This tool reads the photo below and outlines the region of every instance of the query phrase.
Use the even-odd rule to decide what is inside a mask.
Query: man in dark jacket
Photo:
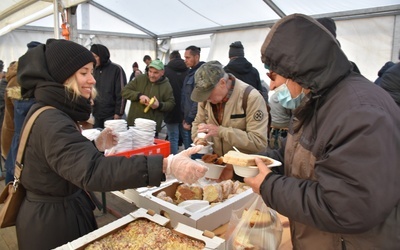
[[[261,81],[259,73],[257,69],[253,67],[251,63],[244,57],[244,47],[240,41],[236,41],[230,45],[229,53],[229,57],[230,61],[224,68],[225,72],[233,74],[237,78],[252,86],[258,90],[261,90]]]
[[[200,66],[206,62],[200,61],[200,56],[201,48],[192,45],[186,48],[184,56],[186,66],[190,69],[184,81],[182,89],[182,95],[181,106],[183,114],[183,129],[184,127],[183,136],[183,142],[185,149],[189,148],[192,143],[191,135],[192,123],[196,117],[197,111],[197,107],[198,103],[191,100],[191,95],[195,85],[194,78],[195,73]]]
[[[93,44],[90,50],[93,54],[96,60],[96,67],[94,71],[94,76],[96,80],[96,88],[98,92],[98,96],[94,102],[93,111],[93,115],[95,119],[94,127],[104,128],[104,122],[107,120],[119,119],[123,118],[126,102],[121,95],[121,91],[127,82],[125,73],[123,69],[120,65],[111,62],[109,50],[106,46],[99,44]]]
[[[224,68],[225,71],[234,75],[235,77],[252,86],[259,91],[262,95],[267,104],[268,102],[268,90],[262,86],[260,76],[258,70],[254,67],[252,65],[245,57],[244,48],[240,41],[236,41],[230,45],[229,52],[229,57],[230,61]]]
[[[178,151],[179,136],[183,133],[183,128],[182,124],[183,116],[181,109],[181,94],[182,90],[183,82],[188,72],[188,69],[184,61],[181,57],[179,51],[173,51],[170,55],[170,62],[166,65],[164,75],[168,78],[172,88],[176,104],[172,111],[165,113],[164,120],[166,124],[168,137],[170,144],[171,153],[175,155]]]

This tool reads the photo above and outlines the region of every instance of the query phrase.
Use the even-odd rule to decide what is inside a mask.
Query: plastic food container
[[[212,147],[213,143],[214,142],[208,142],[208,145],[203,147],[198,153],[199,154],[208,154],[212,153],[213,149]],[[193,142],[191,145],[192,146],[194,146],[192,147],[196,146]]]
[[[204,165],[208,167],[208,171],[205,173],[205,177],[211,179],[219,179],[220,176],[225,167],[225,165],[221,165],[210,163],[206,163],[202,160],[200,159],[196,159],[196,161],[197,161]]]
[[[259,172],[259,170],[257,166],[241,166],[233,165],[234,172],[239,176],[244,177],[252,177],[256,176]]]

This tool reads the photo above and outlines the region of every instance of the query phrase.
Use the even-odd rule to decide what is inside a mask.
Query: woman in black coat
[[[94,143],[85,138],[78,127],[78,122],[88,120],[91,110],[90,99],[95,97],[94,79],[92,74],[95,60],[91,52],[82,46],[71,41],[50,39],[45,45],[41,45],[29,51],[19,59],[18,79],[24,91],[33,93],[37,103],[33,106],[28,114],[27,119],[38,109],[43,106],[52,106],[56,109],[45,110],[36,120],[27,143],[24,158],[24,168],[20,181],[27,191],[26,197],[21,206],[16,224],[19,249],[49,249],[57,247],[95,230],[97,226],[93,211],[94,205],[87,191],[108,191],[149,186],[158,186],[165,178],[164,173],[173,175],[181,181],[192,183],[204,175],[206,169],[190,159],[190,154],[198,151],[201,148],[192,148],[177,155],[163,159],[162,155],[123,157],[105,157],[101,151],[114,145],[117,138],[109,128],[103,131]]]

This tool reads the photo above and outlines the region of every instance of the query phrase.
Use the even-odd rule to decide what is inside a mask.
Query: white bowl
[[[213,143],[214,142],[208,142],[208,145],[203,147],[198,153],[199,154],[208,154],[212,153],[213,149],[212,147]],[[193,142],[191,145],[192,146],[194,146],[192,147],[196,146]]]
[[[259,172],[259,170],[257,166],[241,166],[233,165],[234,171],[238,176],[245,177],[252,177],[256,176]]]
[[[210,163],[205,163],[204,161],[200,159],[196,159],[196,161],[197,161],[204,165],[208,167],[208,171],[206,172],[204,177],[211,179],[219,179],[220,176],[225,167],[225,165],[221,165]]]

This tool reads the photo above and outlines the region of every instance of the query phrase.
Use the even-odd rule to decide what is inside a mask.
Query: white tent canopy
[[[135,0],[94,0],[90,1],[78,0],[39,1],[25,0],[2,0],[0,4],[0,57],[7,65],[26,52],[26,45],[29,41],[36,40],[44,43],[48,38],[60,36],[60,26],[62,22],[59,13],[67,13],[71,34],[70,39],[88,47],[94,43],[101,43],[108,47],[111,53],[111,60],[122,65],[128,76],[131,71],[131,65],[136,60],[139,64],[140,68],[144,69],[143,56],[147,54],[165,60],[165,56],[172,50],[183,50],[190,45],[202,46],[202,61],[218,60],[225,65],[228,61],[228,49],[230,43],[240,40],[244,44],[246,57],[260,72],[261,78],[265,79],[265,70],[260,60],[260,47],[271,26],[281,17],[294,13],[302,13],[316,17],[332,17],[337,23],[337,37],[349,59],[355,62],[364,76],[372,81],[376,79],[378,70],[388,60],[397,61],[400,44],[400,0],[338,0],[334,1],[308,0],[252,0],[248,1],[230,0],[155,0],[151,1]]]

